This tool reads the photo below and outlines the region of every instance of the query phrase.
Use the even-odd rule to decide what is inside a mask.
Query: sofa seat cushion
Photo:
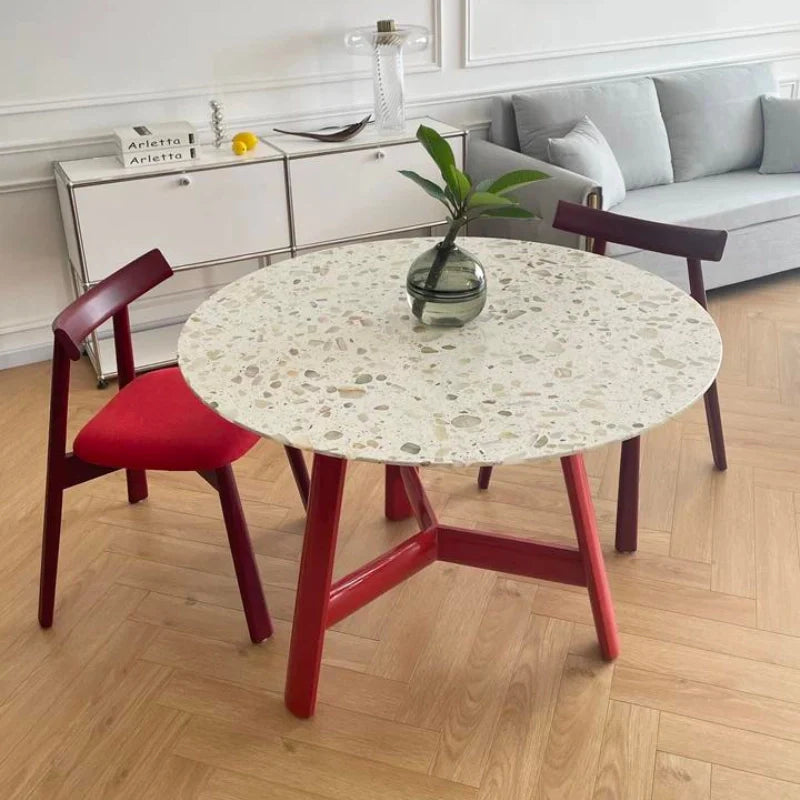
[[[656,221],[719,229],[733,230],[800,215],[800,173],[765,175],[752,169],[701,178],[691,181],[647,188],[628,193],[625,200],[614,209],[614,213]],[[638,248],[608,243],[607,254],[613,257],[636,252]]]
[[[549,89],[511,96],[521,152],[538,159],[547,161],[549,139],[564,137],[587,115],[597,127],[611,147],[624,177],[627,190],[672,182],[672,167],[666,130],[660,112],[655,86],[651,77],[633,80]]]
[[[760,99],[762,95],[777,92],[778,86],[769,64],[750,64],[685,72],[654,77],[661,110],[669,139],[675,182],[754,167],[760,163],[763,149],[763,119]]]

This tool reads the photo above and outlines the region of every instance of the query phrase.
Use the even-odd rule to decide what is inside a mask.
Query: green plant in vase
[[[459,231],[470,221],[484,217],[500,217],[526,219],[535,217],[507,194],[523,186],[550,177],[544,173],[533,170],[516,170],[494,179],[487,179],[474,184],[469,176],[458,168],[450,144],[432,128],[420,124],[416,136],[438,167],[444,181],[443,187],[410,170],[399,171],[446,207],[449,227],[444,239],[429,250],[417,257],[409,270],[406,287],[409,302],[413,315],[426,325],[461,326],[478,315],[486,302],[486,281],[483,267],[477,259],[455,243]]]

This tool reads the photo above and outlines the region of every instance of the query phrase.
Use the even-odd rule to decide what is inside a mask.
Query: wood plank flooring
[[[302,511],[280,448],[263,442],[235,467],[277,634],[259,647],[249,644],[216,497],[200,478],[185,474],[151,474],[149,500],[128,506],[122,476],[112,475],[67,492],[55,627],[45,633],[35,624],[49,364],[0,372],[0,798],[132,798],[147,800],[359,800],[800,800],[800,273],[712,293],[711,306],[727,348],[719,385],[731,467],[725,474],[713,472],[701,403],[643,440],[641,552],[625,557],[612,550],[618,447],[589,453],[587,461],[621,634],[622,654],[613,666],[600,661],[585,591],[444,564],[435,565],[336,627],[327,637],[317,717],[302,722],[284,711],[282,694],[303,525]],[[496,469],[490,492],[478,493],[473,470],[423,470],[423,477],[444,522],[568,541],[574,536],[557,462]],[[381,469],[355,463],[349,472],[336,576],[403,540],[415,526],[382,519]],[[74,432],[114,390],[97,391],[87,363],[74,368],[71,427]]]

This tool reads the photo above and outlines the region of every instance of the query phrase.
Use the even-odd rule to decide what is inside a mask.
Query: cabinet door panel
[[[291,186],[297,246],[302,247],[335,240],[364,236],[394,229],[428,225],[445,220],[446,209],[397,170],[410,169],[440,184],[442,180],[438,170],[420,144],[415,142],[374,149],[365,149],[293,159],[290,163]],[[454,137],[449,140],[454,150],[459,167],[463,164],[462,137]]]
[[[76,187],[75,202],[87,273],[90,281],[99,280],[148,250],[158,246],[173,268],[210,261],[239,258],[254,253],[288,248],[290,244],[283,165],[276,161],[194,171]]]

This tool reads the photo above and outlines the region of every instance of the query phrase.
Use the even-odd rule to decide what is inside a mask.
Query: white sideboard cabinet
[[[176,272],[256,259],[267,269],[291,269],[291,262],[272,259],[308,249],[360,239],[425,230],[444,222],[444,208],[397,172],[409,168],[433,180],[441,180],[437,169],[414,136],[419,123],[428,124],[449,140],[461,167],[466,161],[466,132],[428,118],[408,121],[405,130],[391,135],[381,134],[371,124],[352,140],[340,143],[327,143],[281,134],[265,135],[256,149],[238,158],[225,148],[201,147],[197,160],[172,167],[123,168],[114,156],[55,163],[55,175],[66,239],[70,274],[77,296],[137,256],[157,246]],[[174,363],[178,336],[186,310],[181,313],[171,313],[166,307],[161,317],[170,324],[151,324],[134,330],[134,350],[138,370]],[[108,328],[86,341],[86,350],[102,386],[116,373],[113,345]]]

